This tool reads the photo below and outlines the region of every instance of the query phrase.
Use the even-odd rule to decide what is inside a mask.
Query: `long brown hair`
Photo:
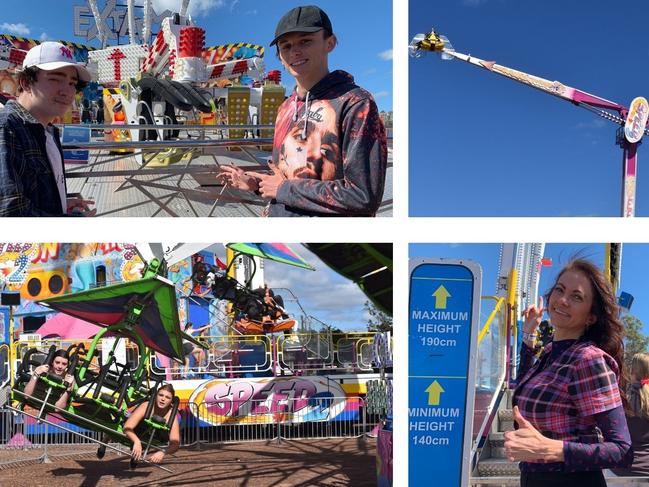
[[[546,296],[546,302],[549,302],[550,295],[561,277],[566,271],[578,272],[582,274],[589,280],[593,293],[593,300],[590,312],[596,317],[596,322],[587,327],[581,339],[594,342],[600,348],[614,359],[618,367],[618,384],[623,403],[627,405],[626,394],[627,381],[624,363],[623,327],[616,298],[610,283],[602,271],[593,263],[584,259],[574,259],[567,264],[558,275],[554,284]]]
[[[637,353],[632,357],[631,371],[635,378],[640,384],[630,386],[633,388],[637,386],[637,395],[630,392],[629,396],[630,408],[633,415],[649,420],[649,382],[649,353]]]

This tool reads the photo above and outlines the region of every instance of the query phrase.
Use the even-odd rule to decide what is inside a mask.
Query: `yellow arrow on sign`
[[[435,309],[446,309],[447,300],[451,295],[446,288],[442,285],[431,295],[435,298]]]
[[[434,380],[430,385],[425,391],[429,394],[428,405],[435,406],[440,405],[441,396],[441,392],[445,392],[437,380]]]

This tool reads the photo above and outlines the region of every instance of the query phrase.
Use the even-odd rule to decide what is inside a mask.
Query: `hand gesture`
[[[139,440],[135,442],[134,442],[132,447],[131,456],[135,461],[139,461],[142,457],[142,446],[140,441]]]
[[[84,199],[80,197],[67,197],[67,213],[71,215],[89,217],[95,216],[97,212],[96,208],[91,210],[89,206],[95,204],[95,200]]]
[[[273,162],[269,162],[269,166],[273,174],[266,174],[254,172],[246,172],[246,174],[258,180],[259,190],[262,197],[268,199],[272,199],[276,198],[279,187],[287,178]]]
[[[505,432],[505,452],[509,461],[522,461],[534,463],[546,461],[563,461],[563,442],[559,440],[552,440],[544,436],[528,421],[521,414],[517,405],[513,409],[514,419],[519,426],[518,430]]]
[[[74,388],[75,380],[74,382],[74,377],[70,374],[66,374],[64,378],[64,383],[67,384],[66,390],[69,392],[70,391]]]
[[[39,366],[34,369],[34,373],[40,375],[46,374],[48,373],[50,368],[49,365],[44,364]]]
[[[523,331],[526,333],[535,333],[542,320],[543,315],[544,311],[544,304],[543,297],[539,296],[538,306],[531,305],[526,308],[523,313]]]
[[[259,190],[258,181],[248,173],[245,172],[240,168],[231,163],[229,166],[221,166],[216,178],[235,188],[240,190],[253,192]]]

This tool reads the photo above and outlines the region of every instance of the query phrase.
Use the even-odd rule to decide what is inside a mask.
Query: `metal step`
[[[504,447],[504,432],[494,432],[489,435],[489,442],[491,447]]]
[[[480,460],[478,467],[478,473],[480,477],[520,477],[520,471],[518,466],[518,462],[510,462],[506,459],[492,458]]]
[[[499,431],[514,431],[514,426],[513,413],[512,409],[502,409],[498,411],[499,425]]]
[[[516,486],[520,486],[520,476],[512,476],[510,477],[474,477],[470,479],[470,485],[473,487],[493,487]]]
[[[504,436],[504,432],[496,432],[489,435],[490,454],[490,458],[495,459],[505,459]]]

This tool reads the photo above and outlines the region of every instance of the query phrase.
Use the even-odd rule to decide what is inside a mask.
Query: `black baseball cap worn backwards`
[[[277,25],[274,38],[270,45],[275,45],[280,37],[287,33],[296,32],[308,32],[310,33],[325,30],[329,34],[333,33],[331,21],[325,12],[317,6],[301,6],[291,10],[282,17]]]

